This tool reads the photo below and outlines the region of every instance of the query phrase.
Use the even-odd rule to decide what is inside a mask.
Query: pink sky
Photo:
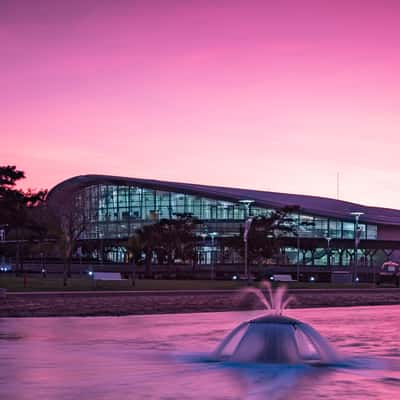
[[[100,173],[336,197],[336,172],[340,171],[340,199],[400,209],[399,179],[400,151],[400,2],[385,0],[190,1],[76,0],[0,0],[0,164],[15,164],[28,174],[24,187],[50,188],[61,180],[80,174]]]

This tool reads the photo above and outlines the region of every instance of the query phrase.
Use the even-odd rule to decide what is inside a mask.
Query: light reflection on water
[[[287,310],[287,315],[311,324],[343,353],[357,364],[354,368],[343,367],[319,368],[304,366],[251,366],[193,362],[193,355],[210,353],[226,334],[241,321],[258,316],[260,312],[238,312],[118,317],[9,319],[0,319],[0,396],[1,400],[16,399],[134,399],[295,399],[397,399],[400,388],[400,369],[396,367],[381,368],[388,361],[400,364],[399,329],[400,305],[387,307]]]

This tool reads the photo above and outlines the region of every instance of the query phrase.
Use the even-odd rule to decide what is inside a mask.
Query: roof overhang
[[[333,199],[321,197],[262,191],[256,190],[203,185],[163,181],[148,179],[123,177],[103,175],[81,175],[65,180],[54,187],[48,194],[48,202],[61,205],[71,198],[73,194],[82,189],[94,185],[131,185],[156,190],[183,193],[211,198],[224,201],[238,202],[244,199],[254,199],[253,205],[268,208],[282,208],[288,206],[298,206],[302,213],[350,221],[354,221],[354,217],[350,214],[355,211],[364,213],[360,218],[360,222],[384,225],[400,226],[400,210],[366,206],[354,203]]]

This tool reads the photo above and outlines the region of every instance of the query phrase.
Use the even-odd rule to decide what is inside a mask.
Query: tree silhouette
[[[24,249],[27,241],[41,236],[46,229],[43,225],[38,217],[38,209],[44,206],[44,202],[47,192],[46,190],[34,191],[29,189],[25,191],[16,188],[19,181],[25,178],[25,173],[14,166],[0,166],[0,225],[6,228],[7,235],[15,240],[16,254],[16,263],[17,271],[23,272],[24,266]]]
[[[49,209],[49,223],[53,228],[53,232],[57,239],[58,246],[62,255],[64,264],[63,273],[63,282],[64,286],[67,286],[67,281],[71,276],[71,269],[72,257],[77,246],[78,241],[89,225],[89,219],[83,206],[82,201],[78,201],[78,198],[72,197],[64,200],[64,202],[56,207]]]
[[[272,258],[281,256],[282,239],[287,236],[294,233],[296,229],[296,221],[293,217],[294,213],[298,212],[299,208],[296,206],[288,206],[275,210],[268,216],[263,216],[251,217],[252,221],[250,229],[248,233],[248,256],[249,266],[253,263],[261,264]],[[244,230],[241,229],[240,235],[235,237],[225,239],[224,244],[236,250],[244,258]]]
[[[138,255],[138,247],[145,254],[146,277],[152,277],[152,263],[153,255],[156,254],[159,263],[167,262],[169,273],[171,272],[171,266],[174,265],[177,259],[182,259],[184,262],[188,260],[194,261],[195,257],[196,237],[194,233],[195,226],[199,222],[188,214],[176,214],[176,219],[163,219],[153,224],[145,225],[136,231],[135,239],[132,239],[132,249]]]

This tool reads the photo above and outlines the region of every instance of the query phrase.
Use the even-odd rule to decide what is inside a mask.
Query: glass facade
[[[252,216],[269,216],[274,209],[251,205],[248,210],[243,203],[216,199],[185,193],[179,193],[127,185],[98,184],[87,187],[76,193],[75,201],[80,208],[84,210],[88,225],[81,239],[126,239],[131,236],[143,225],[154,223],[162,219],[176,219],[181,214],[190,214],[201,222],[196,229],[199,238],[198,247],[198,264],[211,264],[213,256],[216,263],[242,263],[241,256],[227,248],[215,246],[211,248],[209,241],[204,239],[204,232],[218,232],[218,238],[238,235],[248,214]],[[293,237],[299,237],[299,241],[306,238],[354,239],[355,229],[355,223],[351,217],[347,220],[342,220],[311,215],[294,213],[290,217],[296,231],[287,235]],[[329,250],[329,260],[326,247],[310,250],[302,249],[299,253],[297,248],[289,247],[282,249],[288,263],[292,264],[297,262],[297,256],[301,263],[316,265],[329,265],[351,263],[351,250],[335,249]],[[360,223],[359,227],[362,231],[360,239],[377,240],[377,225]],[[122,263],[126,257],[126,252],[123,247],[116,246],[112,259]]]
[[[134,186],[116,185],[94,185],[85,188],[76,194],[76,200],[84,210],[89,223],[88,229],[84,233],[85,238],[95,239],[102,238],[124,238],[129,236],[144,224],[156,222],[161,219],[172,219],[177,218],[179,214],[189,214],[206,224],[210,224],[222,235],[238,234],[241,226],[246,217],[247,211],[245,205],[237,201],[237,203],[188,194],[162,191]],[[354,239],[355,223],[353,222],[302,214],[292,214],[294,225],[298,224],[298,232],[300,237],[311,237],[320,238],[327,237],[343,239]],[[359,226],[362,230],[361,239],[377,239],[377,226],[373,225],[360,223]],[[274,210],[257,206],[251,206],[248,213],[252,216],[267,216]]]
[[[129,236],[144,224],[155,222],[161,219],[173,219],[178,218],[179,214],[189,214],[198,219],[205,222],[222,222],[219,226],[223,232],[232,233],[239,233],[240,224],[245,219],[246,211],[242,204],[212,199],[188,194],[167,192],[131,186],[101,185],[89,186],[76,194],[76,201],[83,205],[89,225],[84,234],[85,238],[93,239],[102,238],[121,238]],[[269,210],[256,208],[252,211],[254,215],[265,215]]]

